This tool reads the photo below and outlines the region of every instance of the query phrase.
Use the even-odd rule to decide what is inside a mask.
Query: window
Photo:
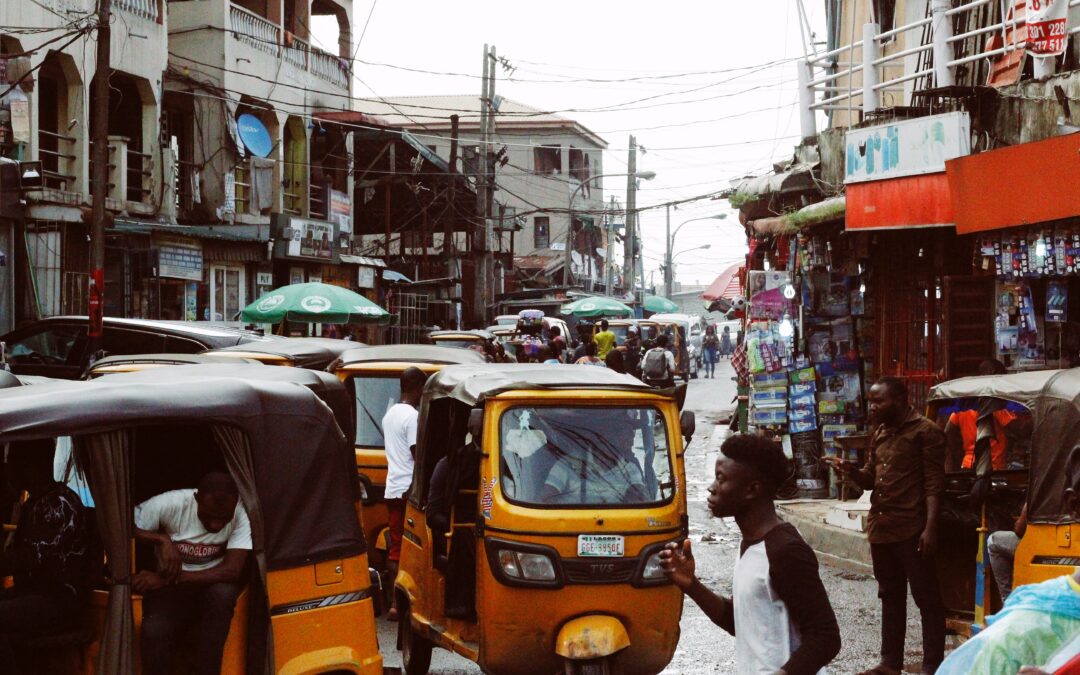
[[[581,191],[583,196],[587,198],[590,196],[590,191],[591,187],[587,182],[590,177],[590,160],[588,156],[584,151],[575,148],[571,146],[569,150],[569,173],[571,177],[585,184]]]
[[[561,150],[561,145],[547,145],[534,147],[534,172],[538,174],[547,175],[557,175],[562,173]]]
[[[166,338],[166,353],[175,353],[196,354],[204,351],[207,347],[200,343],[194,340],[182,337],[168,335]]]
[[[508,410],[500,419],[500,468],[503,494],[511,501],[537,506],[565,505],[626,507],[667,502],[675,496],[665,419],[655,408],[581,406],[575,408],[557,407],[519,407]]]
[[[211,283],[210,296],[210,313],[207,319],[217,321],[230,321],[242,310],[245,304],[245,276],[243,268],[230,266],[216,265],[211,267],[210,274]]]
[[[534,248],[548,248],[550,244],[549,233],[549,217],[539,217],[534,217]]]
[[[56,326],[34,333],[8,345],[10,361],[14,364],[61,365],[75,362],[80,355],[76,346],[86,335],[86,326]]]
[[[111,327],[105,327],[103,334],[102,347],[109,355],[125,355],[161,353],[164,349],[164,336],[155,333]]]
[[[891,31],[895,26],[895,20],[896,0],[873,0],[874,19],[879,26],[881,32]]]
[[[355,444],[361,447],[384,448],[384,439],[381,427],[383,417],[389,409],[400,400],[400,379],[395,376],[390,377],[356,377],[353,382],[356,395],[357,418]]]

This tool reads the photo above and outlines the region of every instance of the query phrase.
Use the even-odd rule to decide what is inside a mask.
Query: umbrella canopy
[[[709,301],[713,301],[721,299],[735,300],[743,296],[742,280],[744,265],[740,263],[735,263],[723,271],[702,294],[702,298]]]
[[[652,295],[647,295],[644,299],[643,306],[644,310],[653,313],[674,313],[679,312],[680,308],[676,303],[665,297]]]
[[[588,318],[608,316],[625,317],[633,317],[633,309],[613,298],[601,296],[585,296],[561,307],[560,311],[561,315],[568,315],[580,318]]]
[[[261,323],[279,323],[285,320],[296,322],[343,324],[387,321],[391,317],[390,313],[364,297],[346,288],[322,283],[304,283],[285,286],[271,291],[246,307],[241,314],[241,319],[246,322]]]

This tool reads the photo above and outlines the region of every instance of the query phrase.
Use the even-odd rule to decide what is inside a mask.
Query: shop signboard
[[[375,287],[375,275],[376,271],[375,267],[361,266],[358,269],[358,288],[364,288],[371,289]]]
[[[1068,36],[1068,22],[1069,0],[1027,0],[1027,38],[1025,48],[1028,54],[1039,57],[1059,56],[1065,52]]]
[[[273,274],[270,272],[257,272],[256,277],[256,284],[259,286],[273,286]]]
[[[155,238],[158,250],[158,276],[162,278],[170,278],[201,282],[203,278],[203,253],[201,244],[197,241],[167,238]]]
[[[944,114],[899,121],[885,125],[849,130],[846,135],[845,168],[845,184],[945,172],[945,161],[970,154],[970,115],[966,112],[952,112]]]
[[[339,260],[337,249],[333,244],[338,240],[339,232],[337,223],[286,216],[274,213],[273,222],[275,235],[274,258],[308,261],[330,264],[337,264]]]
[[[331,189],[330,194],[330,220],[338,225],[340,233],[352,233],[351,216],[352,208],[351,199],[346,192]]]

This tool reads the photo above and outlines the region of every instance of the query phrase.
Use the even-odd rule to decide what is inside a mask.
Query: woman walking
[[[720,353],[725,356],[730,356],[733,352],[733,347],[731,338],[730,327],[725,325],[723,329],[720,341]]]
[[[709,325],[706,329],[706,333],[703,341],[704,357],[706,369],[705,378],[715,378],[715,370],[719,357],[719,352],[721,348],[721,343],[716,334],[715,325]]]

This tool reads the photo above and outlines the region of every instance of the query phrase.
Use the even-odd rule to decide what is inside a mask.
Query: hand
[[[144,570],[135,574],[132,580],[133,589],[138,593],[143,594],[160,589],[168,585],[168,581],[156,572]]]
[[[830,456],[828,457],[823,457],[822,460],[830,466],[840,474],[846,477],[851,475],[851,474],[855,469],[855,465],[851,462],[838,457]]]
[[[155,546],[155,555],[157,563],[157,573],[169,582],[175,582],[179,576],[182,565],[182,560],[179,551],[173,542],[168,538],[163,536],[162,540]]]
[[[928,525],[921,534],[918,541],[917,548],[924,558],[932,557],[936,551],[937,547],[938,539],[936,527]]]
[[[685,592],[690,588],[696,579],[695,572],[696,565],[692,553],[690,540],[686,539],[681,544],[674,542],[668,543],[660,553],[660,562],[665,573],[674,584]]]

